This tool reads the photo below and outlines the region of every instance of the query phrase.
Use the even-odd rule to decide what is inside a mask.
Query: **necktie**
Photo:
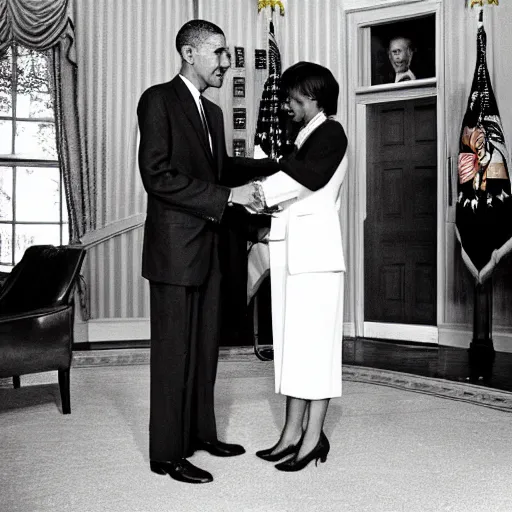
[[[203,104],[203,98],[201,95],[199,98],[200,100],[199,104],[200,108],[200,115],[207,143],[210,148],[210,152],[212,150],[211,145],[211,138],[208,125],[205,114]]]

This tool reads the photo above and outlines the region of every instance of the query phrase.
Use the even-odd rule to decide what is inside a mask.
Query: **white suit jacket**
[[[280,203],[284,209],[272,218],[269,242],[283,241],[287,242],[287,266],[290,274],[317,272],[338,272],[346,270],[344,258],[340,217],[340,195],[342,183],[347,169],[347,157],[346,153],[329,182],[322,188],[316,191],[311,191],[281,171],[267,178],[262,184],[268,207]]]

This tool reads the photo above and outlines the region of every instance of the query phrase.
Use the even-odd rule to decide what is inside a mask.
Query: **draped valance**
[[[47,50],[57,45],[62,38],[68,38],[67,52],[67,58],[74,63],[76,62],[73,43],[74,39],[73,23],[69,16],[68,6],[69,0],[0,0],[0,56],[14,43],[20,44],[29,48],[42,51]]]

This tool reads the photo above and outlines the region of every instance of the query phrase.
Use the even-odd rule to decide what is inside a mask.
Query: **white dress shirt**
[[[180,77],[190,91],[193,97],[201,119],[204,117],[206,120],[206,116],[202,106],[200,98],[201,94],[199,90],[195,86],[192,82],[182,75],[180,73]],[[208,129],[208,134],[210,149],[213,152],[212,140],[209,128]]]

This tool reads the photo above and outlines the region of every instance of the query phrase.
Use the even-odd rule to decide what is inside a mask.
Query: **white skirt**
[[[271,241],[269,245],[270,251],[273,335],[275,375],[275,392],[302,399],[323,399],[341,396],[342,388],[342,339],[343,315],[344,272],[325,272],[289,275],[286,266],[286,241]]]

